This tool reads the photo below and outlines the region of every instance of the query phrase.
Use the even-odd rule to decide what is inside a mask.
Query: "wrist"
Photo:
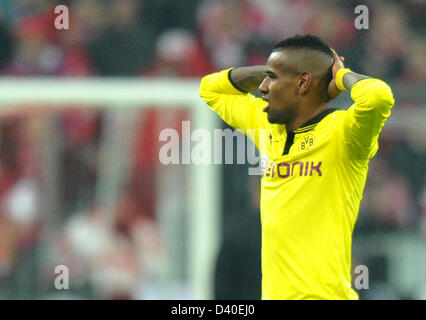
[[[343,78],[347,73],[352,72],[349,68],[341,68],[336,72],[335,81],[336,85],[339,90],[348,90],[344,84],[343,82]]]

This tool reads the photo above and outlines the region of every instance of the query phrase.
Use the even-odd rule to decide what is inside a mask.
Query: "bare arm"
[[[361,80],[371,78],[368,76],[364,75],[353,72],[349,72],[344,75],[342,81],[345,87],[349,90],[351,90],[354,84]]]
[[[234,86],[241,91],[246,92],[252,92],[256,90],[262,82],[266,76],[266,66],[250,66],[248,67],[241,67],[234,69],[230,72],[230,79]]]

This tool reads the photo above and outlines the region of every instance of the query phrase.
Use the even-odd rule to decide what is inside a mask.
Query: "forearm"
[[[230,79],[234,86],[238,88],[240,91],[247,92],[252,92],[256,90],[260,85],[266,76],[266,66],[251,66],[247,67],[241,67],[231,70],[230,75]]]
[[[388,107],[389,104],[393,104],[393,96],[390,88],[386,83],[379,79],[375,79],[368,76],[355,73],[348,69],[341,68],[337,71],[336,78],[336,85],[341,90],[351,90],[351,96],[357,108],[365,111],[383,107],[384,106]]]
[[[346,89],[351,90],[354,84],[361,80],[371,78],[368,76],[364,75],[353,72],[347,72],[343,77],[342,82]]]

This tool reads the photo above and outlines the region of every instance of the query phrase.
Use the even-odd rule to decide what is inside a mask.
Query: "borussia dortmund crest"
[[[311,134],[307,134],[303,136],[302,136],[301,140],[299,143],[299,150],[302,151],[306,151],[310,150],[313,146],[315,142],[314,136]]]

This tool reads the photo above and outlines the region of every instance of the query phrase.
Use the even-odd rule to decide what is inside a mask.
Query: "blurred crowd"
[[[70,0],[66,1],[46,0],[0,0],[2,50],[1,58],[3,74],[12,75],[42,75],[75,76],[101,75],[110,76],[168,76],[197,77],[218,69],[249,64],[263,64],[271,47],[276,41],[295,34],[314,33],[326,40],[337,52],[346,57],[352,68],[362,73],[372,74],[389,81],[397,79],[412,81],[424,79],[423,56],[425,45],[423,37],[424,21],[422,17],[423,1],[370,1],[365,3],[369,9],[369,29],[362,31],[355,29],[354,25],[356,1],[322,1],[300,0],[287,1],[273,0],[205,0],[201,1],[189,0]],[[54,25],[55,16],[54,9],[57,4],[66,4],[69,9],[69,30],[55,30]]]
[[[426,4],[419,0],[395,1],[366,1],[370,16],[368,30],[355,30],[354,23],[356,1],[270,0],[21,0],[0,0],[0,71],[2,76],[50,76],[73,77],[105,76],[158,77],[198,77],[224,68],[265,63],[271,48],[276,41],[295,34],[313,33],[320,36],[345,58],[348,66],[357,72],[379,77],[390,83],[418,83],[425,80],[424,56],[426,45],[424,39],[425,21],[422,15]],[[161,272],[167,258],[164,253],[167,241],[158,226],[158,196],[155,191],[158,180],[158,135],[160,128],[180,128],[180,121],[188,118],[188,113],[181,111],[166,115],[152,108],[139,114],[131,158],[132,169],[128,180],[115,205],[116,216],[113,235],[109,234],[105,215],[95,201],[99,166],[101,137],[105,128],[104,111],[82,108],[66,109],[53,114],[53,128],[60,132],[59,166],[60,183],[57,190],[61,212],[56,219],[59,230],[54,229],[47,249],[38,246],[46,233],[43,227],[44,202],[50,199],[39,190],[44,190],[41,181],[47,177],[42,165],[48,155],[44,148],[51,142],[44,118],[37,114],[11,112],[0,117],[0,286],[10,291],[0,291],[0,298],[17,297],[34,298],[43,282],[49,290],[55,276],[51,269],[58,264],[69,264],[77,298],[138,298],[187,297],[186,288],[178,284],[172,293],[161,292]],[[416,230],[426,234],[425,141],[412,141],[400,132],[388,132],[381,138],[381,149],[371,168],[357,228],[359,232]],[[56,30],[54,7],[60,4],[69,6],[69,30]],[[246,209],[232,208],[232,214],[243,219]],[[397,108],[410,108],[411,101],[405,102],[397,100]],[[239,186],[229,192],[240,193]],[[36,261],[42,255],[47,261]],[[239,176],[242,184],[246,178]]]

